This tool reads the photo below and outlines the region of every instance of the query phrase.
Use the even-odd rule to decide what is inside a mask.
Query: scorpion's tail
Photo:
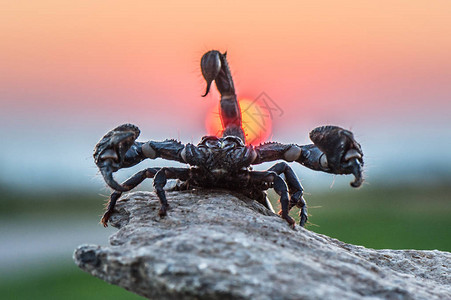
[[[224,129],[223,136],[229,136],[231,135],[239,137],[245,142],[245,137],[242,125],[241,111],[238,103],[230,70],[227,62],[226,55],[228,53],[221,54],[219,51],[213,50],[202,55],[201,64],[202,73],[207,83],[206,93],[202,96],[205,97],[209,92],[213,81],[214,81],[218,90],[221,95],[220,106],[220,113],[222,124]]]

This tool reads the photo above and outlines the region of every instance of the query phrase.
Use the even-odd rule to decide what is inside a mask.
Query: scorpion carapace
[[[289,210],[295,206],[300,208],[300,225],[304,226],[308,218],[306,202],[303,197],[303,189],[296,174],[286,162],[297,162],[311,169],[336,174],[352,174],[356,177],[350,186],[357,187],[362,184],[363,151],[351,132],[336,126],[322,126],[311,131],[310,137],[314,144],[302,145],[271,142],[254,146],[245,144],[245,135],[242,127],[241,114],[231,74],[225,54],[213,50],[204,54],[201,60],[201,70],[207,84],[205,96],[209,93],[213,80],[221,96],[220,103],[220,115],[224,129],[222,137],[210,136],[203,137],[199,144],[184,144],[175,140],[138,142],[139,128],[130,124],[123,124],[107,133],[99,142],[94,149],[95,162],[108,185],[114,190],[110,197],[107,209],[101,220],[105,227],[114,209],[115,204],[121,194],[134,188],[147,178],[154,178],[153,183],[161,205],[159,212],[159,217],[164,217],[169,207],[164,188],[168,179],[179,179],[182,183],[179,188],[224,188],[240,192],[259,202],[268,208],[272,209],[264,191],[272,187],[280,197],[280,216],[287,221],[289,225],[294,227],[295,222],[289,215]],[[135,174],[121,184],[114,180],[113,173],[120,169],[133,166],[146,159],[154,159],[159,157],[189,165],[184,167],[147,168]],[[266,171],[253,171],[251,165],[282,160]]]

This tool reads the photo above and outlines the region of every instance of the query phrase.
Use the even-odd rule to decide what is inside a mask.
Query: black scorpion
[[[221,96],[220,103],[220,115],[224,129],[221,137],[205,135],[198,144],[184,144],[175,140],[136,142],[141,130],[130,124],[121,125],[107,133],[94,148],[94,155],[95,162],[108,185],[114,190],[110,197],[107,209],[100,221],[105,227],[121,194],[134,188],[147,178],[154,178],[153,183],[161,205],[158,213],[160,217],[166,216],[169,207],[164,188],[168,179],[179,179],[182,183],[181,188],[221,188],[238,191],[262,204],[272,211],[272,207],[266,196],[266,190],[272,187],[280,197],[280,216],[294,228],[295,221],[289,215],[289,210],[295,206],[300,208],[300,226],[304,226],[308,218],[306,201],[303,197],[303,188],[291,167],[285,162],[279,162],[266,171],[253,171],[250,166],[267,162],[280,160],[299,163],[310,169],[336,174],[352,174],[356,177],[350,186],[359,187],[362,183],[363,154],[360,146],[354,138],[352,132],[336,126],[323,126],[310,131],[310,138],[314,144],[303,145],[269,142],[254,146],[245,144],[245,136],[242,126],[241,113],[226,56],[218,51],[213,50],[204,54],[201,60],[201,70],[207,84],[205,96],[209,93],[213,80]],[[133,166],[148,158],[151,159],[160,158],[177,161],[190,167],[177,167],[147,168],[135,174],[121,184],[114,180],[113,173],[120,169]]]

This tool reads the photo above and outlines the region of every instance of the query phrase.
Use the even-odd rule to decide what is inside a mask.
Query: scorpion
[[[291,227],[295,228],[295,222],[288,212],[295,206],[299,208],[299,224],[302,228],[308,220],[307,204],[303,196],[304,190],[296,174],[287,162],[296,162],[310,169],[335,174],[354,174],[354,180],[349,184],[353,187],[359,187],[363,181],[363,154],[360,144],[356,142],[352,132],[337,126],[323,126],[313,129],[309,135],[313,144],[303,145],[268,142],[255,146],[246,144],[246,139],[242,124],[242,117],[227,59],[227,54],[212,49],[201,57],[201,71],[207,85],[204,97],[209,93],[213,80],[220,95],[220,115],[223,127],[222,137],[214,136],[204,136],[198,144],[184,144],[174,139],[140,142],[136,140],[141,132],[137,126],[130,124],[123,124],[109,131],[96,145],[93,154],[95,162],[108,186],[114,190],[109,199],[106,210],[100,221],[106,227],[115,207],[117,201],[123,193],[131,190],[147,178],[153,178],[153,185],[160,202],[159,217],[166,217],[169,206],[164,188],[168,179],[177,179],[180,183],[179,189],[204,188],[218,188],[236,191],[257,201],[274,212],[265,192],[271,187],[279,195],[280,208],[279,214]],[[175,161],[189,165],[185,167],[173,167],[147,168],[135,174],[121,184],[114,179],[113,173],[120,169],[134,166],[146,159],[158,158]],[[281,160],[266,171],[254,171],[252,165]]]

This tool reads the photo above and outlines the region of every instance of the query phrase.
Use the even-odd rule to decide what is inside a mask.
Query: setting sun
[[[246,144],[250,145],[251,144],[255,145],[264,142],[270,136],[272,127],[271,116],[265,107],[260,105],[258,102],[240,98],[239,103],[242,115],[242,122],[246,140]],[[209,135],[221,136],[223,129],[219,113],[219,104],[210,110],[206,118],[206,128]]]

